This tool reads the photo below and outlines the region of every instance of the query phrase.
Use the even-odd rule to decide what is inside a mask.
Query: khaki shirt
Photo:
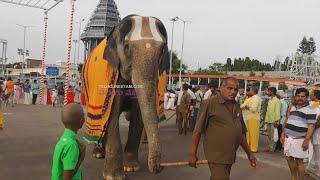
[[[179,112],[183,113],[187,113],[189,109],[191,100],[191,97],[188,92],[183,92],[183,94],[181,98],[181,101],[179,107]]]
[[[226,102],[219,93],[217,95],[206,100],[201,104],[200,111],[194,132],[204,133],[205,137],[204,142],[204,150],[206,158],[210,163],[227,164],[234,164],[236,156],[236,152],[239,146],[241,141],[242,135],[246,133],[246,127],[243,120],[239,104],[234,101],[233,104],[233,112],[229,111],[225,103]]]

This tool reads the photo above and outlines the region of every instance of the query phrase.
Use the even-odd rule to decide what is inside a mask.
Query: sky
[[[185,38],[185,45],[183,62],[191,69],[197,69],[199,63],[200,68],[205,68],[215,62],[224,62],[228,58],[250,57],[271,63],[279,55],[282,59],[295,52],[303,36],[314,37],[316,44],[320,45],[320,0],[314,0],[197,0],[116,0],[121,17],[133,14],[158,17],[164,23],[171,43],[172,24],[169,20],[170,16],[178,16],[182,19],[193,21],[186,25]],[[40,10],[8,4],[0,2],[0,39],[8,39],[8,58],[12,61],[21,61],[21,57],[17,56],[17,49],[23,47],[23,29],[15,24],[32,25],[27,31],[27,49],[29,49],[31,58],[41,58],[43,39],[43,22],[44,12]],[[69,23],[70,0],[65,0],[49,13],[48,36],[48,42],[46,64],[52,64],[56,61],[66,59],[67,53],[67,42]],[[86,23],[96,6],[99,0],[76,0],[75,21],[86,19]],[[174,44],[173,49],[181,57],[183,23],[176,21],[174,33]],[[75,24],[73,35],[73,39],[78,39],[78,32],[79,24]],[[84,56],[81,44],[80,58]],[[73,46],[71,60],[73,60],[74,48]]]

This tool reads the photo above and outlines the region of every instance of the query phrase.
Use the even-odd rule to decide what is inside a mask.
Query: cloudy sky
[[[178,16],[193,22],[186,27],[185,56],[184,54],[186,64],[192,69],[196,68],[198,60],[201,67],[206,67],[214,62],[224,62],[226,58],[244,57],[248,56],[266,62],[272,62],[275,57],[279,54],[282,58],[295,52],[299,43],[303,36],[310,36],[314,37],[317,44],[320,44],[320,0],[197,0],[116,0],[122,18],[123,17],[130,14],[137,14],[157,17],[163,21],[171,38],[171,24],[169,20],[169,16]],[[34,9],[7,4],[0,2],[0,38],[8,40],[8,58],[18,61],[17,49],[23,46],[23,30],[15,24],[22,24],[35,26],[27,30],[27,47],[31,52],[31,57],[36,58],[41,58],[43,22],[43,11]],[[68,29],[69,13],[70,5],[69,0],[63,0],[65,1],[50,12],[49,17],[48,45],[46,63],[53,63],[57,60],[66,59],[66,53]],[[76,0],[76,9],[75,20],[78,21],[83,18],[88,20],[99,0]],[[174,35],[174,49],[180,54],[181,50],[182,36],[182,23],[177,23]],[[78,26],[75,27],[74,39],[77,39]]]

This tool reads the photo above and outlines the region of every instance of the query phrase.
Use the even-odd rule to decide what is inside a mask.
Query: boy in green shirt
[[[65,127],[65,129],[57,144],[56,144],[53,156],[52,173],[51,180],[82,180],[82,172],[81,163],[83,162],[85,155],[85,146],[77,140],[77,132],[82,126],[84,122],[84,113],[82,107],[78,104],[69,104],[64,106],[61,112],[61,119]]]

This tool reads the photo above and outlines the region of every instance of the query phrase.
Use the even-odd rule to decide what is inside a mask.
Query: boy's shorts
[[[304,139],[305,138],[297,139],[293,139],[292,137],[288,137],[285,139],[284,146],[284,154],[288,157],[290,157],[302,159],[308,158],[309,150],[303,151],[302,146]]]

